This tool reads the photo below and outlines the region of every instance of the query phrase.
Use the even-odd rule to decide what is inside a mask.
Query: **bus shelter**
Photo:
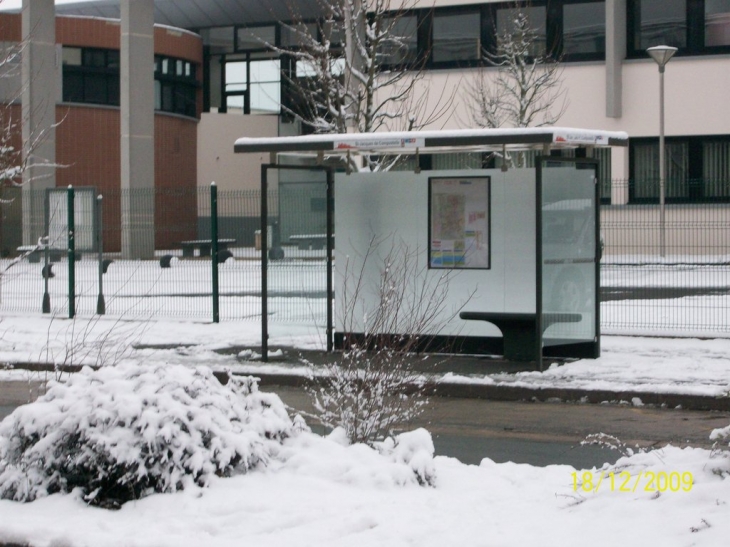
[[[362,318],[353,313],[348,320],[335,313],[334,302],[362,287],[377,286],[385,266],[371,250],[373,241],[392,241],[410,250],[412,274],[427,284],[448,276],[448,291],[436,322],[439,329],[424,336],[423,349],[449,353],[502,355],[509,360],[535,363],[541,369],[543,357],[595,358],[600,355],[599,265],[601,246],[599,222],[599,163],[595,149],[629,144],[625,132],[550,127],[540,128],[334,134],[271,138],[240,138],[233,147],[236,153],[270,153],[270,162],[261,169],[262,346],[264,359],[268,352],[267,269],[271,251],[267,252],[269,216],[265,197],[273,171],[321,171],[327,185],[327,223],[323,237],[327,258],[327,348],[330,352],[347,338],[367,331],[367,306],[377,306],[378,294],[360,290]],[[423,168],[423,158],[454,153],[499,160],[500,168]],[[361,155],[401,159],[401,167],[379,172],[359,168]],[[383,335],[419,335],[427,333],[388,332]],[[520,167],[527,155],[531,167]]]

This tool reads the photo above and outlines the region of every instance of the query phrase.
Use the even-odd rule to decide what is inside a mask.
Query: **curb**
[[[508,402],[524,401],[543,402],[558,402],[592,404],[619,403],[632,405],[631,401],[637,397],[644,405],[674,409],[678,407],[687,410],[703,410],[730,411],[730,397],[714,397],[683,394],[598,390],[580,390],[565,388],[534,388],[504,385],[483,384],[438,383],[428,390],[430,396],[479,399]],[[249,374],[260,379],[259,385],[263,386],[272,385],[292,387],[303,387],[307,382],[307,378],[298,375],[278,374]],[[216,375],[221,381],[225,374]]]
[[[633,399],[638,398],[644,405],[674,409],[678,407],[687,410],[699,410],[730,411],[730,397],[717,397],[685,394],[657,393],[634,391],[584,390],[565,388],[550,388],[515,386],[495,384],[435,383],[427,391],[430,396],[481,399],[506,402],[513,401],[552,402],[595,404],[609,403],[630,404]],[[270,386],[302,387],[307,384],[308,378],[302,375],[281,373],[259,373],[247,372],[235,374],[254,376],[259,379],[259,386]],[[36,363],[14,363],[11,368],[42,372],[58,370],[71,373],[80,371],[82,367],[77,365],[68,365],[56,367],[50,364]],[[227,382],[227,373],[216,371],[213,375],[222,383]]]

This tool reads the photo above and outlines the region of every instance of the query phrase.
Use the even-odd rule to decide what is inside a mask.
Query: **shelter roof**
[[[154,0],[155,22],[161,24],[187,29],[197,29],[220,26],[260,24],[292,19],[294,6],[298,12],[312,17],[321,12],[321,7],[317,0],[299,0],[295,3],[288,0]],[[57,3],[55,8],[58,15],[78,15],[98,17],[120,18],[120,0],[81,0],[62,3]]]
[[[287,137],[257,138],[240,138],[235,142],[234,151],[238,153],[271,152],[324,152],[330,155],[352,152],[401,154],[421,152],[428,153],[467,151],[527,150],[532,149],[624,146],[628,146],[628,133],[622,132],[556,127],[536,128],[437,130],[431,131],[327,134]]]

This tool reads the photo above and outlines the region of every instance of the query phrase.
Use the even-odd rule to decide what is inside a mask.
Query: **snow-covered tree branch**
[[[549,52],[539,51],[539,33],[532,26],[528,15],[523,11],[515,9],[508,28],[497,34],[496,51],[483,50],[484,63],[475,73],[473,78],[466,84],[464,95],[472,123],[479,127],[495,128],[500,127],[522,127],[554,125],[564,113],[568,105],[566,93],[562,86],[562,64]]]
[[[442,94],[431,102],[427,86],[418,86],[425,76],[424,69],[427,53],[417,51],[415,43],[419,20],[408,11],[413,8],[414,0],[321,0],[322,12],[328,14],[315,25],[306,25],[299,22],[304,18],[292,8],[293,23],[281,23],[299,45],[292,48],[271,47],[289,61],[282,75],[289,96],[282,106],[283,111],[297,119],[317,133],[344,133],[351,131],[366,133],[384,130],[415,130],[437,121],[446,114],[451,105],[450,98]],[[356,165],[351,167],[381,170],[390,168],[395,160],[378,157],[364,157],[364,166]]]

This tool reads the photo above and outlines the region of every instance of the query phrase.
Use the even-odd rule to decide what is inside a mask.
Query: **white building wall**
[[[269,154],[234,154],[234,141],[241,137],[272,137],[278,135],[278,117],[274,115],[243,116],[231,114],[203,113],[198,128],[198,155],[197,162],[199,186],[206,186],[215,181],[220,191],[231,190],[251,190],[260,188],[260,165],[269,161]]]
[[[623,66],[623,115],[619,118],[606,117],[606,75],[604,62],[578,63],[565,63],[562,78],[567,95],[568,106],[557,125],[571,127],[625,131],[632,137],[658,136],[659,118],[659,76],[657,66],[651,59],[624,61]],[[730,134],[730,101],[726,98],[730,84],[730,55],[724,56],[674,58],[667,66],[665,76],[665,135],[676,136]],[[428,95],[427,106],[423,109],[426,115],[439,111],[447,103],[451,103],[448,114],[436,119],[429,129],[475,127],[469,115],[468,98],[465,92],[469,80],[475,76],[476,69],[429,71],[419,86],[420,92]],[[613,148],[612,178],[628,179],[628,157],[625,151]],[[489,69],[489,73],[496,74],[496,69]]]

